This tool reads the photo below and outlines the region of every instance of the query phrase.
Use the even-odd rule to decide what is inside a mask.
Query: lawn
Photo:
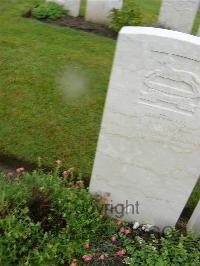
[[[0,145],[1,153],[13,155],[19,158],[36,162],[38,157],[42,157],[44,163],[51,166],[56,158],[60,158],[68,162],[70,166],[74,166],[79,172],[90,173],[93,161],[103,108],[112,62],[115,45],[115,41],[110,39],[69,29],[46,24],[21,17],[22,12],[30,7],[35,2],[32,0],[3,0],[0,4],[0,115],[1,122],[0,135]]]
[[[30,8],[37,0],[1,0],[0,5],[0,117],[1,121],[0,134],[0,146],[1,154],[11,155],[35,163],[40,156],[45,165],[51,166],[58,157],[67,162],[69,166],[75,167],[77,171],[86,175],[90,175],[94,158],[100,124],[112,63],[115,46],[116,42],[114,40],[83,32],[51,25],[21,17],[22,13]],[[155,24],[159,10],[160,0],[135,0],[142,9],[144,20],[148,24]],[[84,4],[82,9],[84,13]]]

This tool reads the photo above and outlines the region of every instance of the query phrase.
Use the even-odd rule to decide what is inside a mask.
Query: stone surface
[[[178,32],[155,28],[137,27],[125,27],[120,31],[117,47],[99,138],[90,187],[91,193],[98,193],[110,195],[109,201],[114,207],[118,204],[123,204],[124,208],[129,204],[139,204],[138,213],[129,206],[124,213],[124,218],[129,221],[135,221],[152,224],[158,226],[168,226],[175,225],[200,174],[200,41],[198,37]]]
[[[198,35],[199,37],[200,35],[200,28],[199,26]]]
[[[62,5],[68,10],[69,10],[69,15],[76,17],[79,16],[80,6],[80,0],[46,0],[49,2],[55,2]]]
[[[108,17],[109,16],[112,9],[121,9],[123,4],[123,0],[87,0],[86,13],[85,18],[88,22],[89,21],[101,24],[109,24],[110,20]]]
[[[188,229],[192,229],[199,238],[200,236],[200,202],[199,202],[187,226]]]
[[[159,20],[159,24],[165,27],[170,29],[188,33],[190,33],[192,29],[193,25],[199,6],[199,0],[162,0],[162,4],[160,12]]]

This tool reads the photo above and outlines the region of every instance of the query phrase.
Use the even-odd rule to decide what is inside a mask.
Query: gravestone
[[[64,6],[65,9],[69,11],[69,15],[76,17],[79,16],[80,6],[80,0],[46,0],[49,2],[55,2]]]
[[[148,223],[158,226],[174,226],[178,219],[200,174],[200,45],[200,39],[196,36],[168,30],[146,27],[125,27],[120,31],[113,68],[106,101],[90,186],[90,192],[94,194],[109,195],[109,203],[114,214],[120,203],[123,208],[124,214],[123,218],[129,221],[137,221],[141,223]],[[139,204],[138,212],[133,212],[133,205]]]
[[[105,24],[109,24],[110,20],[109,16],[112,9],[121,9],[123,4],[123,0],[87,0],[86,13],[85,18],[88,22],[89,21],[96,23]]]
[[[189,221],[189,222],[187,226],[188,229],[192,229],[199,238],[200,236],[200,202],[199,202],[192,216]]]
[[[200,35],[200,28],[199,26],[198,35],[199,37]]]
[[[159,24],[164,27],[170,29],[188,33],[190,33],[192,29],[193,25],[199,6],[199,0],[162,0],[162,4],[160,12],[159,20]]]

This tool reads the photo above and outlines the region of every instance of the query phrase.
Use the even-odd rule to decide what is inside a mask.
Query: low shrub
[[[142,23],[142,19],[141,12],[137,5],[136,5],[134,0],[131,0],[127,2],[121,10],[115,9],[113,9],[110,15],[111,21],[109,28],[110,28],[117,32],[124,26],[134,26],[141,25]]]
[[[90,195],[84,185],[84,181],[80,178],[73,175],[73,169],[64,169],[61,161],[57,160],[57,165],[55,171],[45,174],[40,170],[30,173],[26,173],[23,168],[18,168],[16,177],[0,173],[0,265],[8,266],[13,265],[44,266],[48,265],[57,266],[65,265],[76,266],[85,264],[93,266],[102,265],[112,266],[117,265],[159,265],[191,265],[195,266],[200,265],[200,240],[191,234],[187,235],[183,235],[174,229],[168,230],[166,235],[160,236],[157,232],[156,236],[149,232],[145,232],[141,226],[138,230],[133,229],[133,225],[122,221],[116,221],[110,218],[106,214],[106,197],[95,197]]]
[[[51,19],[55,19],[60,18],[67,14],[67,11],[63,9],[65,8],[63,6],[53,2],[45,2],[40,4],[36,7],[33,8],[32,13],[33,16],[39,19],[47,19],[47,18]]]
[[[185,236],[179,233],[175,229],[171,229],[166,232],[165,237],[157,238],[152,234],[148,240],[143,239],[140,237],[135,237],[134,242],[128,249],[127,247],[130,257],[125,259],[126,263],[132,266],[139,265],[145,265],[150,266],[154,265],[161,266],[167,266],[171,265],[176,266],[180,265],[181,266],[195,266],[200,265],[200,239],[197,238],[191,233]]]
[[[82,244],[92,238],[97,239],[109,234],[113,228],[114,222],[106,216],[102,215],[101,210],[102,206],[97,204],[95,198],[91,196],[83,186],[81,180],[69,180],[70,176],[66,174],[64,177],[60,177],[57,172],[46,175],[40,172],[33,172],[32,174],[24,173],[10,179],[2,174],[0,174],[0,265],[45,265],[63,265],[69,263],[73,257],[81,259],[85,251]]]

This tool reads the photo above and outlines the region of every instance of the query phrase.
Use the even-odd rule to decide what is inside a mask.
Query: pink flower
[[[85,249],[89,249],[90,248],[90,244],[88,243],[84,243],[83,246]]]
[[[117,254],[115,255],[122,256],[126,254],[127,253],[123,250],[121,250],[114,253]]]
[[[131,232],[128,230],[124,230],[124,234],[127,235]]]
[[[16,172],[19,174],[25,171],[25,168],[24,167],[20,167],[16,169]]]
[[[65,169],[62,174],[64,176],[65,176],[71,173],[71,170],[69,169]]]
[[[82,255],[82,259],[86,262],[88,262],[92,260],[92,256],[88,255],[84,255],[83,257]]]
[[[59,165],[63,162],[62,161],[58,159],[58,160],[55,161],[57,165]]]
[[[122,227],[119,231],[120,233],[124,233],[125,231],[126,230]]]
[[[64,176],[68,175],[69,174],[73,173],[74,168],[73,170],[73,168],[68,168],[70,169],[65,169],[62,174]]]
[[[76,258],[75,260],[74,258],[69,266],[78,266]]]
[[[101,255],[98,259],[100,260],[104,260],[105,259],[105,255]]]
[[[115,242],[117,238],[116,237],[112,237],[111,240],[113,242]]]

